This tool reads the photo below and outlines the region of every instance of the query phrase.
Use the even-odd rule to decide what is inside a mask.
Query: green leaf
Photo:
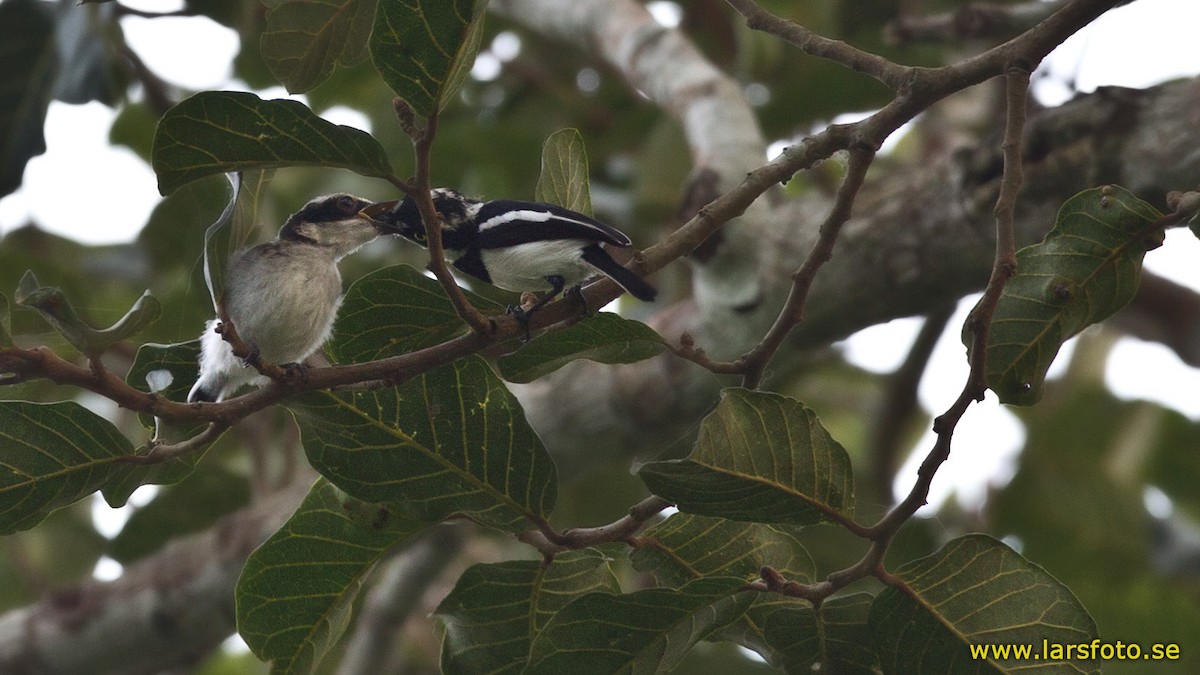
[[[215,312],[219,306],[219,300],[223,297],[227,264],[236,252],[249,245],[257,228],[257,210],[273,172],[265,171],[247,171],[226,174],[230,189],[229,200],[219,217],[206,228],[204,240],[204,274]]]
[[[853,481],[848,454],[821,425],[815,414],[797,401],[777,394],[733,388],[724,390],[720,404],[703,421],[695,448],[687,459],[646,463],[638,473],[651,491],[675,503],[682,511],[751,522],[809,524],[833,517],[850,518],[853,513]]]
[[[70,504],[94,492],[113,475],[127,467],[119,458],[134,454],[131,445],[112,424],[74,402],[39,404],[21,401],[1,401],[0,406],[0,535],[34,527],[51,511]]]
[[[147,291],[138,299],[124,317],[107,329],[93,329],[76,311],[60,289],[40,286],[32,271],[27,271],[19,284],[16,298],[19,304],[35,310],[61,335],[77,350],[90,357],[98,356],[115,344],[142,331],[160,316],[162,309],[160,303]]]
[[[734,624],[719,632],[720,636],[737,642],[756,651],[771,663],[790,673],[817,672],[832,672],[841,675],[876,675],[879,671],[879,661],[872,647],[872,636],[868,627],[868,613],[874,598],[865,592],[851,595],[835,597],[823,602],[818,613],[806,602],[779,596],[765,596],[758,599],[741,622]],[[733,632],[743,626],[747,629],[738,634]]]
[[[34,0],[9,0],[0,4],[0,86],[5,102],[0,108],[0,196],[10,194],[20,186],[27,161],[46,150],[43,130],[45,117],[53,92],[59,66],[52,23],[45,4]]]
[[[745,580],[731,577],[710,577],[693,581],[677,589],[654,588],[624,595],[590,593],[573,601],[552,617],[533,639],[526,675],[571,673],[585,663],[587,672],[604,673],[630,672],[641,673],[667,672],[681,660],[694,644],[743,614],[754,598],[753,592],[741,591]]]
[[[352,605],[369,570],[391,547],[421,530],[423,525],[386,506],[366,503],[346,495],[324,479],[318,479],[301,505],[284,526],[251,555],[241,573],[235,590],[238,631],[258,658],[273,661],[271,673],[312,672],[343,633],[350,620]]]
[[[14,346],[10,325],[10,305],[7,296],[0,294],[0,348],[10,347]]]
[[[413,0],[409,2],[385,1],[378,6],[370,42],[370,52],[376,68],[390,88],[420,114],[427,117],[443,107],[462,82],[473,63],[481,38],[484,0]]]
[[[1121,187],[1111,186],[1083,191],[1062,204],[1054,226],[1041,243],[1017,251],[1017,274],[1007,282],[990,326],[987,348],[987,382],[1003,403],[1029,406],[1040,400],[1047,370],[1064,342],[1085,328],[1106,318],[1125,306],[1137,291],[1144,253],[1161,243],[1162,233],[1149,233],[1146,227],[1161,218],[1162,214]],[[971,345],[971,335],[964,329],[964,344]]]
[[[556,204],[586,215],[592,215],[592,207],[590,198],[588,160],[582,137],[577,129],[567,128],[555,132],[549,136],[543,145],[541,163],[541,171],[535,190],[535,199],[542,202]]]
[[[398,387],[368,391],[313,393],[287,401],[300,423],[305,450],[312,466],[340,488],[364,501],[402,505],[413,516],[432,523],[459,513],[502,530],[519,531],[530,528],[529,519],[543,519],[552,507],[556,496],[556,472],[553,462],[526,421],[518,402],[480,357],[469,357],[413,378]]]
[[[492,564],[477,564],[467,569],[434,613],[445,627],[441,665],[443,673],[490,673],[519,672],[525,664],[532,641],[551,617],[572,600],[590,592],[615,594],[621,592],[606,556],[594,548],[558,554],[548,566],[539,561],[514,561]]]
[[[716,575],[735,576],[749,581],[759,579],[761,567],[770,566],[790,580],[808,584],[816,578],[815,564],[796,538],[772,526],[678,513],[645,531],[641,538],[654,543],[632,550],[630,557],[635,569],[651,572],[660,584],[675,587],[697,578]],[[811,665],[819,657],[819,647],[816,614],[807,602],[779,594],[764,593],[757,596],[744,616],[713,634],[710,639],[729,640],[756,651],[776,666],[789,666],[789,672],[797,672]]]
[[[768,525],[745,523],[684,513],[677,513],[644,531],[641,537],[655,544],[634,549],[629,555],[635,569],[652,572],[660,584],[675,587],[704,576],[735,576],[748,581],[759,579],[761,567],[769,565],[791,580],[810,583],[815,577],[815,564],[796,538],[785,532]]]
[[[762,566],[770,566],[789,580],[809,583],[816,578],[816,566],[797,538],[775,527],[681,513],[677,513],[641,534],[653,545],[638,546],[629,556],[635,568],[652,573],[661,585],[680,586],[694,579],[720,575],[748,580],[759,579]],[[866,611],[870,606],[871,596],[859,595],[853,603],[846,598],[837,598],[822,604],[823,633],[817,629],[817,615],[808,602],[774,593],[762,593],[740,619],[714,633],[709,639],[729,640],[756,651],[770,662],[791,672],[806,671],[821,658],[821,634],[827,640],[825,652],[840,666],[834,673],[870,673],[874,653],[861,645],[870,644],[870,638],[852,639],[851,630],[838,624],[847,621],[845,612],[855,607],[860,608],[859,632],[866,632]]]
[[[157,174],[160,193],[167,195],[192,180],[218,173],[290,166],[314,166],[346,168],[366,176],[379,177],[391,174],[391,167],[382,147],[372,136],[360,130],[325,121],[300,102],[279,99],[266,101],[251,93],[223,91],[205,91],[197,94],[172,107],[160,121],[155,134],[152,164]]]
[[[269,0],[265,28],[261,38],[261,53],[273,75],[292,93],[305,92],[324,82],[338,65],[349,66],[364,59],[372,22],[378,0]]]
[[[140,346],[125,379],[127,384],[142,391],[153,392],[170,400],[183,401],[198,375],[199,341],[195,340],[183,343],[166,345],[149,343]],[[147,465],[129,464],[124,472],[107,482],[101,489],[107,503],[114,508],[124,505],[133,491],[144,484],[163,485],[178,483],[190,475],[206,452],[194,452],[159,463]],[[140,414],[139,419],[145,428],[154,430],[156,438],[164,442],[177,442],[191,437],[201,432],[207,424],[199,422],[177,427],[168,427],[149,415]]]
[[[1097,635],[1096,626],[1072,592],[1046,572],[1000,542],[985,535],[969,535],[950,541],[934,555],[907,563],[894,572],[900,583],[879,593],[870,611],[869,621],[884,673],[1014,672],[1089,673],[1097,671],[1097,661],[1069,661],[1053,654],[1040,654],[1044,644],[1059,645],[1090,643]],[[1033,655],[1024,659],[973,659],[970,645],[1033,645]]]
[[[214,525],[223,517],[249,504],[251,497],[249,481],[244,473],[232,471],[216,461],[202,464],[187,480],[159,491],[150,503],[135,509],[119,533],[108,543],[106,554],[124,566],[160,550],[171,540],[190,533],[203,531]]]
[[[400,265],[377,270],[358,279],[347,291],[340,309],[329,352],[336,363],[364,362],[407,353],[442,343],[465,333],[469,330],[458,316],[439,283],[410,266]],[[503,312],[502,306],[464,290],[471,303],[486,313]]]
[[[645,324],[605,312],[596,315],[562,330],[542,334],[517,351],[499,358],[498,365],[502,376],[510,382],[527,383],[542,377],[576,359],[584,359],[607,364],[632,363],[655,356],[666,349],[662,337]]]

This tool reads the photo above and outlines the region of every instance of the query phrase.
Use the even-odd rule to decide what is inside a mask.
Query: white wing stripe
[[[478,228],[481,232],[487,229],[515,221],[522,221],[539,223],[554,220],[562,222],[575,224],[586,228],[596,230],[594,224],[576,219],[568,218],[545,211],[524,209],[510,211],[494,216],[479,224]]]

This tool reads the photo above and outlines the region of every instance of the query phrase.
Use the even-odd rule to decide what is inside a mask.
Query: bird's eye
[[[347,214],[354,213],[358,211],[356,200],[349,195],[343,195],[338,198],[337,204],[340,210]]]

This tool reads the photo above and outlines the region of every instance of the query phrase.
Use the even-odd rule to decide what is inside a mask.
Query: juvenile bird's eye
[[[337,204],[340,210],[347,214],[354,213],[358,211],[356,200],[349,195],[343,195],[338,198]]]

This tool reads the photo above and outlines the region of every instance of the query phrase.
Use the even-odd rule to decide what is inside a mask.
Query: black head
[[[416,201],[409,195],[400,200],[376,203],[366,209],[363,214],[374,220],[384,231],[402,236],[422,246],[426,245],[426,231]],[[448,188],[438,188],[431,191],[431,195],[435,209],[441,216],[445,230],[453,230],[470,219],[468,206],[477,203]]]
[[[341,193],[313,199],[289,217],[279,232],[278,238],[282,240],[300,241],[315,244],[320,243],[321,237],[317,235],[321,225],[352,223],[357,220],[367,220],[358,214],[372,203],[368,201],[350,194]]]

